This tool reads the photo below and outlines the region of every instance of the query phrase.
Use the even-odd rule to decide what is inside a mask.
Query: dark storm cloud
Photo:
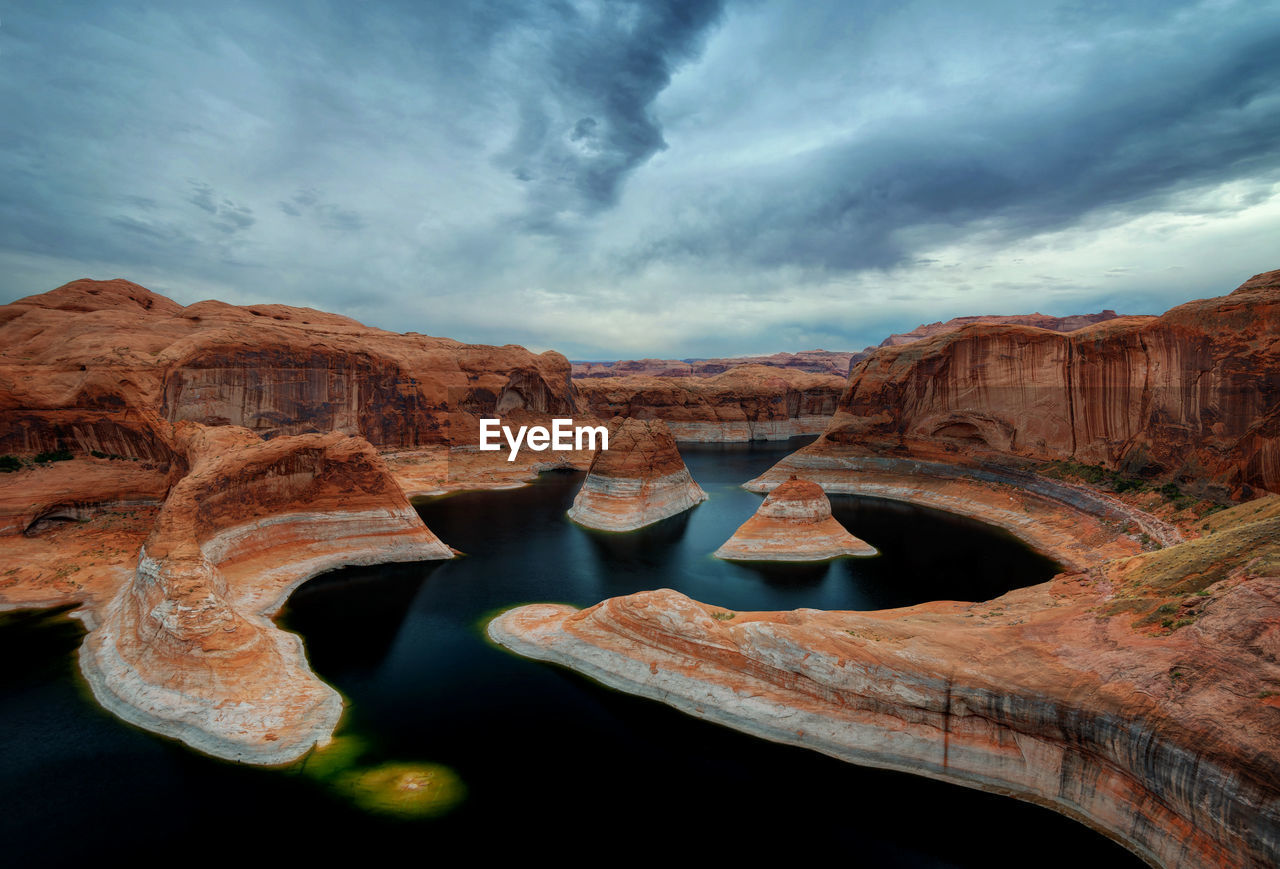
[[[764,265],[799,264],[839,270],[889,267],[909,261],[917,254],[911,242],[898,237],[901,230],[923,228],[913,241],[929,245],[977,222],[1012,239],[1070,225],[1098,210],[1146,210],[1191,187],[1250,177],[1273,183],[1280,174],[1280,26],[1280,17],[1272,13],[1173,45],[1138,41],[1135,53],[1090,52],[1088,74],[1063,84],[1063,93],[1008,109],[995,104],[980,111],[954,111],[940,105],[938,115],[828,146],[759,180],[764,195],[719,197],[710,220],[704,216],[637,253],[632,266],[676,255],[740,255]],[[1238,208],[1256,204],[1269,194],[1260,190],[1242,196]]]
[[[1274,235],[1251,223],[1215,274],[1194,266],[1176,273],[1108,259],[1084,276],[1028,251],[1044,233],[1063,232],[1087,247],[1135,216],[1153,216],[1147,243],[1181,251],[1169,214],[1212,228],[1229,226],[1242,212],[1275,210],[1280,158],[1280,2],[890,2],[886,0],[591,0],[270,4],[264,2],[85,2],[11,9],[0,29],[0,303],[83,275],[131,277],[190,301],[209,295],[333,308],[379,325],[499,342],[516,341],[597,357],[648,341],[641,354],[712,355],[780,350],[779,340],[860,347],[887,332],[977,307],[1011,313],[1038,289],[1065,314],[1079,305],[1162,307],[1272,266]],[[949,244],[994,261],[958,264]]]
[[[562,210],[593,210],[615,204],[625,176],[665,147],[661,126],[651,110],[653,101],[670,82],[674,69],[696,55],[711,26],[720,18],[723,4],[717,0],[669,0],[660,3],[637,0],[608,0],[588,13],[567,4],[552,4],[545,9],[540,23],[549,37],[535,41],[531,52],[537,61],[533,84],[521,98],[519,129],[498,163],[531,187],[530,200],[534,207],[528,223],[544,228]]]

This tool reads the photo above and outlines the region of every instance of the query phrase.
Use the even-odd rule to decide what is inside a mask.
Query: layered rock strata
[[[1066,460],[1139,474],[1151,479],[1218,484],[1222,494],[1248,496],[1257,490],[1280,491],[1280,270],[1255,276],[1229,295],[1186,303],[1156,318],[1116,318],[1064,334],[1026,326],[975,325],[901,346],[882,348],[855,367],[830,426],[812,454],[850,452],[898,456],[946,452],[1000,462]]]
[[[81,669],[100,703],[126,720],[219,757],[253,763],[284,763],[327,741],[342,712],[342,698],[310,672],[300,638],[277,628],[270,620],[296,586],[320,572],[345,565],[447,558],[453,553],[424,526],[370,443],[341,434],[285,436],[264,442],[247,429],[181,423],[171,434],[171,447],[190,472],[174,484],[160,507],[133,511],[103,507],[76,538],[91,536],[96,545],[80,546],[55,530],[17,538],[16,554],[30,556],[20,583],[0,588],[0,607],[77,602],[88,632],[80,653]],[[150,526],[134,520],[139,511]]]
[[[166,463],[178,460],[166,442],[162,423],[185,421],[243,426],[264,437],[335,431],[362,436],[381,449],[448,444],[453,440],[474,444],[475,417],[500,416],[517,423],[573,414],[576,406],[568,359],[552,351],[537,355],[514,345],[494,347],[370,328],[348,318],[304,308],[269,305],[236,306],[209,300],[184,307],[129,281],[80,281],[0,307],[0,454],[28,455],[65,448],[77,454],[99,453]]]
[[[877,347],[900,346],[955,331],[970,325],[1021,325],[1058,332],[1069,332],[1119,317],[1114,310],[1105,310],[1098,313],[1056,317],[1035,313],[1027,315],[975,315],[958,317],[944,322],[940,321],[929,324],[921,324],[909,332],[892,334],[883,340]],[[877,348],[866,348],[865,354],[872,352]]]
[[[818,561],[844,556],[870,556],[878,554],[874,547],[851,534],[833,517],[830,503],[822,487],[815,483],[792,476],[772,489],[754,515],[735,531],[731,538],[714,553],[716,557],[728,560],[769,561]]]
[[[854,353],[820,350],[792,353],[782,352],[765,356],[754,356],[719,358],[621,360],[605,362],[572,362],[572,374],[573,378],[596,378],[638,375],[666,377],[707,377],[716,375],[744,365],[752,365],[791,369],[821,374],[847,375]]]
[[[616,416],[664,420],[678,441],[732,441],[777,440],[824,431],[846,385],[845,377],[753,365],[739,367],[712,377],[664,377],[632,376],[589,379],[576,381],[580,408],[591,416],[606,419]]]
[[[607,531],[630,531],[678,514],[706,500],[707,496],[692,478],[684,464],[670,431],[662,421],[617,418],[609,424],[609,448],[598,450],[568,515],[574,521],[584,526]]]
[[[1082,569],[1101,560],[1136,554],[1148,548],[1182,542],[1182,532],[1160,519],[1107,494],[1085,486],[1053,480],[1031,472],[993,463],[948,461],[866,455],[818,442],[785,458],[765,473],[743,485],[750,491],[768,492],[795,474],[820,485],[827,492],[909,502],[967,516],[1004,529],[1069,569]]]
[[[1280,861],[1280,550],[1280,498],[1218,513],[1204,537],[1157,552],[1112,561],[983,603],[938,602],[882,612],[731,613],[665,589],[629,595],[580,611],[565,606],[535,605],[509,611],[489,624],[490,637],[520,654],[565,665],[612,687],[660,700],[685,712],[773,740],[812,748],[846,761],[906,771],[1043,804],[1110,835],[1153,864],[1172,866],[1271,866]],[[1134,618],[1134,601],[1157,603],[1162,622]]]

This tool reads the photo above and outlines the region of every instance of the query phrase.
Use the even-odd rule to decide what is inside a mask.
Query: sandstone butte
[[[1188,303],[1155,318],[1115,318],[1066,334],[1017,325],[977,324],[905,345],[882,348],[858,364],[825,435],[752,483],[766,492],[796,473],[836,491],[913,501],[969,515],[1008,529],[1064,566],[1055,579],[981,603],[941,601],[881,612],[728,613],[666,589],[615,598],[585,610],[539,604],[511,610],[490,622],[490,637],[522,654],[567,665],[611,686],[661,700],[691,714],[779,741],[806,746],[852,762],[908,771],[1043,804],[1111,836],[1151,863],[1168,866],[1275,866],[1280,857],[1280,499],[1280,271],[1255,276],[1230,295]],[[1095,464],[1245,501],[1180,529],[1090,486],[1037,474],[1051,460]]]
[[[851,534],[833,517],[830,502],[822,488],[818,484],[793,476],[770,491],[756,512],[713,555],[728,560],[785,561],[818,561],[844,556],[870,556],[878,554],[874,547]]]
[[[609,450],[597,450],[568,515],[574,521],[584,526],[607,531],[631,531],[683,512],[708,498],[692,478],[681,457],[668,427],[660,420],[647,420],[615,418],[609,424]]]
[[[847,385],[846,377],[749,364],[710,377],[674,377],[624,376],[575,380],[580,406],[585,413],[605,420],[615,416],[664,420],[677,441],[731,441],[774,440],[823,432],[836,408],[840,396]]]
[[[210,301],[185,307],[127,281],[80,281],[0,307],[0,455],[18,456],[23,468],[0,476],[0,544],[8,566],[0,579],[0,609],[75,604],[88,630],[79,660],[97,700],[123,718],[221,757],[256,763],[285,763],[328,739],[342,709],[339,695],[309,672],[299,639],[269,621],[294,587],[316,573],[342,565],[451,557],[452,552],[423,525],[405,495],[456,488],[518,485],[542,467],[585,467],[588,456],[531,452],[514,465],[474,449],[480,415],[539,424],[575,410],[575,396],[564,356],[384,332],[333,314],[273,305],[238,307]],[[60,451],[71,460],[37,463],[32,458]]]

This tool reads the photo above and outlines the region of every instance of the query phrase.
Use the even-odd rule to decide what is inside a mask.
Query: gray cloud
[[[1272,262],[1280,217],[1280,6],[1278,2],[982,3],[570,0],[276,6],[245,1],[226,4],[52,3],[6,13],[0,45],[0,302],[83,276],[126,276],[188,302],[209,296],[330,308],[391,328],[560,349],[579,356],[732,354],[800,348],[806,342],[855,348],[940,316],[1057,305],[1056,314],[1097,306],[1150,311],[1230,286]]]

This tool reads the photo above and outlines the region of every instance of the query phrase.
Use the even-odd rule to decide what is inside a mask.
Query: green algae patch
[[[461,779],[449,768],[438,764],[407,762],[390,762],[362,770],[350,770],[335,777],[332,781],[333,786],[360,807],[370,812],[408,819],[434,817],[447,813],[465,798],[465,787]]]
[[[312,752],[305,761],[301,771],[333,792],[368,812],[407,820],[436,817],[446,814],[465,799],[467,789],[460,777],[451,769],[443,765],[427,762],[397,761],[369,764],[364,761],[369,752],[368,743],[359,736],[337,736],[327,745]]]

